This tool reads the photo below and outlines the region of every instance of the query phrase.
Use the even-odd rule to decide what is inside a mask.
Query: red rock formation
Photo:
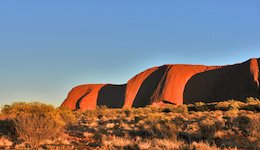
[[[142,72],[135,76],[127,82],[127,85],[125,95],[125,99],[124,106],[125,108],[129,108],[132,107],[133,103],[134,100],[139,90],[145,79],[149,76],[155,71],[159,68],[158,67],[155,67],[148,69]]]
[[[66,107],[72,110],[81,109],[79,110],[84,111],[87,109],[91,110],[96,108],[97,104],[98,93],[99,91],[105,84],[88,84],[84,85],[81,85],[74,88],[69,92],[67,99],[63,102],[61,106],[64,107]]]
[[[258,60],[256,59],[251,59],[250,62],[250,70],[254,80],[256,83],[258,87],[259,85],[259,67],[260,67],[258,63]]]
[[[250,59],[249,61],[239,64],[224,66],[185,65],[165,65],[148,69],[130,79],[126,85],[114,85],[96,84],[84,85],[76,87],[68,94],[68,98],[63,102],[62,106],[64,106],[74,110],[79,109],[84,112],[87,109],[94,109],[98,105],[105,105],[112,108],[119,107],[140,107],[152,104],[160,105],[165,102],[174,104],[193,103],[197,101],[211,102],[232,99],[243,100],[248,96],[260,97],[259,86],[259,59]]]
[[[167,68],[162,79],[159,84],[151,98],[152,103],[153,102],[160,101],[164,100],[174,104],[180,105],[178,104],[183,104],[183,94],[185,86],[189,79],[196,74],[207,71],[220,68],[222,67],[218,66],[213,66],[209,67],[201,65],[167,65]]]

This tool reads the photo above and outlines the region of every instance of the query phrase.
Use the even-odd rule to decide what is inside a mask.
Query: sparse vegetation
[[[259,149],[260,147],[260,140],[259,142],[260,136],[260,116],[258,115],[251,119],[250,126],[249,130],[251,130],[251,134],[253,139],[253,141],[255,141]]]
[[[36,102],[30,103],[14,103],[11,105],[5,105],[2,109],[3,114],[11,117],[3,121],[10,126],[5,126],[5,129],[9,128],[9,132],[11,132],[13,137],[16,136],[17,140],[23,142],[28,143],[30,147],[35,149],[39,147],[39,145],[43,143],[47,140],[53,140],[63,133],[63,130],[66,124],[70,123],[75,121],[75,115],[73,115],[71,111],[66,110],[62,109],[56,109],[52,106]]]
[[[24,141],[28,143],[32,148],[38,148],[40,144],[46,140],[54,140],[54,138],[58,136],[58,134],[62,133],[63,125],[60,121],[50,116],[43,115],[30,113],[24,113],[22,114],[20,113],[16,116],[15,121],[15,127],[17,135]]]
[[[89,110],[83,113],[77,112],[73,112],[64,108],[54,108],[53,106],[35,102],[31,103],[16,103],[2,107],[0,119],[0,149],[16,148],[21,149],[32,147],[30,148],[63,149],[139,149],[143,150],[154,149],[184,149],[182,150],[196,149],[259,149],[260,145],[259,141],[260,137],[260,114],[259,110],[260,100],[253,98],[249,98],[244,102],[232,100],[222,102],[209,104],[200,102],[193,104],[176,106],[168,104],[161,108],[149,106],[143,108],[121,109],[111,109],[104,107],[99,107],[95,110]]]

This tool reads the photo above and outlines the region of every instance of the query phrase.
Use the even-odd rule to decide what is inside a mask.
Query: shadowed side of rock
[[[122,108],[124,103],[125,97],[126,84],[122,85],[113,85],[109,84],[104,86],[99,90],[98,94],[97,103],[98,106],[107,106],[109,108]]]
[[[148,76],[142,83],[141,87],[140,87],[136,96],[133,103],[132,107],[143,107],[152,103],[151,100],[151,98],[155,91],[158,86],[159,83],[162,79],[165,72],[167,68],[167,66],[162,66]]]
[[[248,97],[259,97],[258,77],[254,77],[258,74],[259,67],[255,68],[258,63],[254,62],[257,59],[252,59],[243,63],[232,65],[213,70],[202,72],[195,75],[188,81],[185,87],[184,96],[184,103],[193,103],[198,101],[207,102],[214,102],[232,99],[239,100],[244,100]],[[254,65],[253,70],[251,65]]]

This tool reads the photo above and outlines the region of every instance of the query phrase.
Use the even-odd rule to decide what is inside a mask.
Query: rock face
[[[124,107],[128,108],[133,107],[141,107],[152,104],[170,103],[178,105],[185,103],[193,103],[198,101],[207,102],[213,102],[226,100],[230,99],[243,100],[247,97],[260,97],[260,93],[259,82],[260,78],[259,74],[260,60],[254,58],[242,63],[232,65],[220,66],[188,65],[181,64],[173,65],[170,64],[151,68],[144,71],[135,76],[127,82],[127,84],[120,85],[104,84],[91,84],[81,85],[74,88],[69,92],[67,99],[63,102],[61,106],[74,110],[80,109],[82,111],[89,109],[94,109],[98,106],[106,105],[107,107],[114,108],[120,108]]]

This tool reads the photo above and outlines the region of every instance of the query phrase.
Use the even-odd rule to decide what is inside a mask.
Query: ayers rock
[[[165,103],[169,103],[178,105],[185,103],[185,104],[192,103],[199,101],[206,102],[214,102],[232,99],[243,100],[248,97],[260,97],[259,79],[260,79],[259,73],[260,59],[254,58],[242,63],[232,65],[218,66],[190,65],[177,64],[177,65],[170,64],[148,69],[138,74],[132,78],[125,84],[120,85],[106,84],[91,84],[81,85],[74,88],[69,92],[68,96],[61,106],[74,110],[84,111],[88,109],[94,109],[98,106],[105,105],[110,108],[119,108],[142,107],[148,105],[159,105]]]

